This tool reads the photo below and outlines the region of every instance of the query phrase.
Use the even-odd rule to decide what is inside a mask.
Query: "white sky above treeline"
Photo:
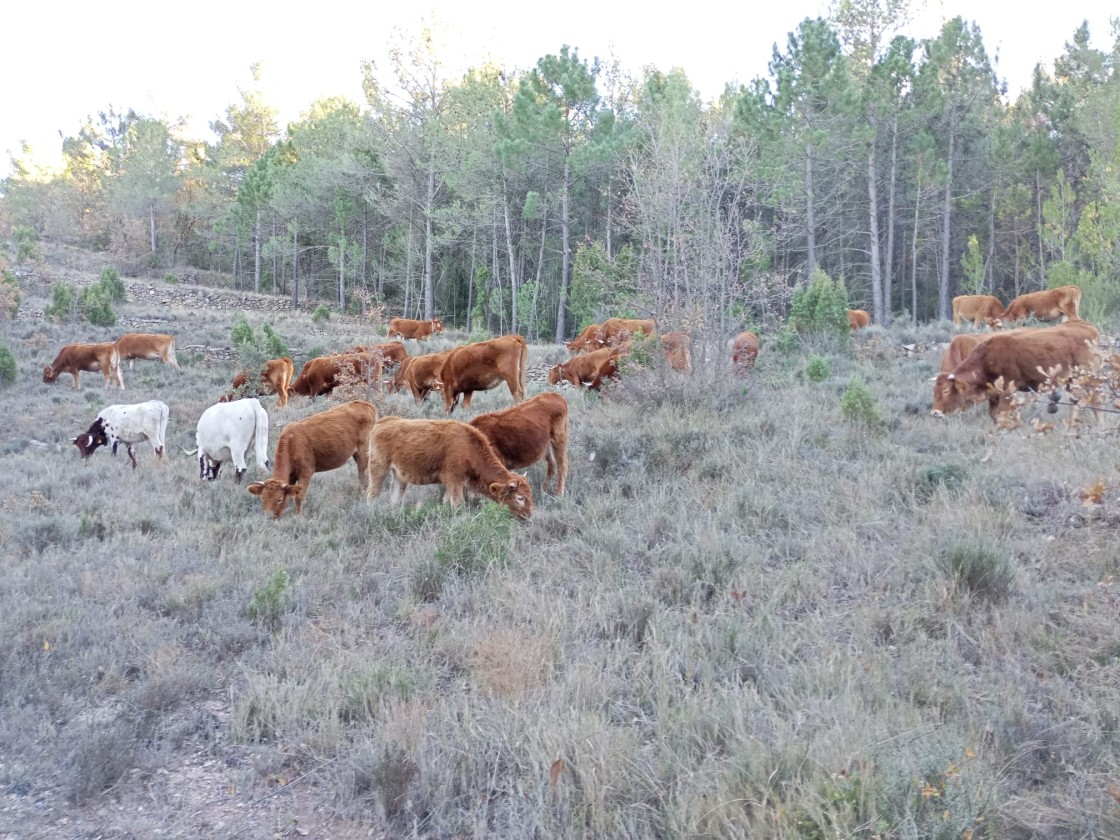
[[[169,4],[122,0],[108,5],[62,0],[10,4],[2,14],[6,38],[0,57],[0,175],[7,175],[9,154],[19,155],[22,141],[30,144],[36,161],[56,162],[61,152],[61,135],[74,136],[84,118],[111,106],[173,121],[185,117],[189,137],[209,138],[208,124],[240,99],[238,88],[252,88],[250,65],[260,62],[263,71],[261,87],[267,103],[278,110],[281,128],[298,119],[316,98],[343,96],[362,104],[360,61],[372,58],[388,80],[391,71],[386,53],[395,29],[416,32],[425,21],[438,21],[450,38],[447,67],[460,70],[492,60],[512,72],[531,68],[539,58],[570,44],[582,58],[616,59],[634,76],[649,65],[664,71],[681,67],[706,101],[717,98],[726,84],[765,76],[775,43],[784,51],[788,34],[806,17],[827,16],[828,0],[729,3],[724,0],[696,0],[665,4],[567,0],[561,3],[527,3],[510,0],[445,0],[424,4],[325,0],[303,4],[200,0]],[[916,0],[918,10],[907,33],[919,39],[936,35],[943,20],[959,15],[979,25],[985,44],[1012,96],[1028,84],[1036,62],[1050,68],[1083,19],[1089,21],[1092,46],[1107,50],[1113,45],[1110,16],[1120,16],[1120,5],[1102,0],[1034,5],[998,0]]]

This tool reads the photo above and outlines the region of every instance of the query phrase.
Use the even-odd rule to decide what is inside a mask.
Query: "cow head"
[[[984,399],[986,394],[971,383],[957,377],[952,373],[941,373],[936,377],[934,387],[932,416],[942,417],[946,414],[961,411],[974,403]]]
[[[558,364],[549,369],[548,374],[548,381],[550,385],[559,385],[563,377],[562,364]]]
[[[98,447],[108,445],[109,441],[102,422],[99,417],[91,426],[87,432],[76,437],[71,441],[79,450],[82,459],[89,458]]]
[[[431,324],[432,322],[432,333],[443,333],[443,327],[442,322],[440,318],[433,318]]]
[[[526,479],[523,475],[512,473],[510,480],[503,482],[494,482],[489,485],[489,493],[494,501],[507,507],[513,515],[521,519],[528,519],[532,516],[533,503],[531,489]]]
[[[45,383],[53,383],[57,378],[58,374],[51,365],[46,365],[44,368],[42,381]]]
[[[263,482],[254,482],[247,486],[248,493],[261,497],[264,510],[279,519],[286,510],[289,498],[295,501],[296,514],[300,513],[302,502],[306,494],[306,488],[298,482],[293,484],[284,483],[275,478],[270,478]]]

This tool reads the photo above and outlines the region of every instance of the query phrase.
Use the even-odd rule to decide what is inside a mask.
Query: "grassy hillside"
[[[806,376],[807,348],[783,354],[768,340],[747,383],[729,376],[719,340],[688,380],[659,369],[632,376],[601,398],[565,389],[572,410],[569,495],[558,499],[541,492],[544,465],[530,468],[537,512],[527,524],[482,501],[454,512],[438,503],[438,488],[410,488],[405,509],[365,500],[352,466],[315,477],[302,516],[271,521],[228,469],[217,483],[200,483],[192,449],[196,418],[227,389],[238,362],[181,352],[182,373],[149,361],[125,371],[126,392],[102,390],[100,374],[43,385],[40,371],[64,342],[112,339],[124,329],[52,324],[35,317],[2,325],[19,367],[0,446],[0,537],[5,568],[0,590],[0,837],[429,837],[1118,838],[1120,758],[1119,446],[1109,418],[1083,435],[995,434],[983,410],[939,421],[929,416],[930,385],[945,327],[866,331],[851,354],[815,348],[825,361]],[[102,405],[155,398],[171,406],[167,462],[138,446],[139,469],[103,450],[83,464],[69,439],[86,428]],[[164,306],[133,298],[118,314],[162,321],[180,345],[227,345],[235,312]],[[337,350],[373,335],[372,325],[283,314],[269,320],[291,348]],[[282,411],[264,397],[273,430],[331,404],[297,397]],[[382,413],[437,417],[440,405],[378,395]],[[855,376],[868,384],[875,406],[841,412],[842,396]],[[477,396],[474,413],[509,405],[505,388]],[[531,347],[534,368],[566,357],[563,347]],[[1104,477],[1100,505],[1078,494]],[[433,343],[435,349],[467,340],[453,333]],[[24,307],[43,309],[42,289]]]

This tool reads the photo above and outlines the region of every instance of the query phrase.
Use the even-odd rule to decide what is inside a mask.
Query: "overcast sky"
[[[61,146],[58,132],[73,136],[84,117],[112,106],[168,119],[187,118],[193,136],[206,137],[206,126],[240,98],[237,88],[251,85],[250,64],[262,62],[265,100],[279,111],[282,126],[298,118],[316,98],[342,95],[361,103],[360,61],[373,58],[388,73],[386,50],[396,28],[414,32],[424,18],[441,20],[453,39],[449,58],[454,65],[476,66],[491,58],[510,70],[524,70],[567,43],[583,58],[616,58],[635,75],[644,67],[682,68],[705,99],[717,98],[727,82],[746,82],[766,72],[775,42],[784,50],[787,36],[804,18],[827,15],[828,0],[729,3],[724,0],[632,4],[597,0],[565,0],[559,3],[527,3],[510,0],[440,0],[427,4],[323,0],[298,4],[203,0],[165,4],[127,0],[106,4],[58,0],[10,4],[2,14],[6,38],[0,61],[0,177],[8,172],[8,158],[26,140],[43,160],[57,159]],[[1093,47],[1111,48],[1110,15],[1120,15],[1120,6],[1100,0],[1048,4],[1032,8],[1005,0],[931,0],[916,16],[909,33],[918,38],[935,36],[943,20],[959,14],[979,25],[988,53],[999,56],[997,71],[1014,92],[1027,84],[1037,61],[1049,67],[1082,20],[1089,20]]]

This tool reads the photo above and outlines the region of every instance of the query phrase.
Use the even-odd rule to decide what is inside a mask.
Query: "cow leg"
[[[137,467],[137,461],[135,457],[134,450],[131,444],[126,444],[127,453],[132,463],[133,470]]]
[[[199,466],[200,472],[199,474],[200,480],[206,480],[207,476],[207,472],[206,461],[207,456],[204,454],[199,454]]]
[[[391,504],[398,505],[403,505],[405,491],[407,491],[408,483],[402,479],[397,471],[393,470],[391,480],[392,484],[390,500]]]
[[[79,373],[75,370],[71,370],[72,382],[72,388],[77,389],[79,386]],[[106,378],[106,385],[108,384],[108,380]]]
[[[368,455],[360,448],[354,452],[353,458],[357,467],[360,486],[365,486],[367,482]]]
[[[236,483],[240,484],[243,477],[246,471],[246,468],[238,469],[235,468],[235,479]]]
[[[474,391],[468,391],[463,394],[462,405],[463,409],[470,409]]]
[[[461,477],[446,476],[441,478],[446,490],[445,496],[448,503],[453,507],[457,508],[464,502],[464,485]]]

